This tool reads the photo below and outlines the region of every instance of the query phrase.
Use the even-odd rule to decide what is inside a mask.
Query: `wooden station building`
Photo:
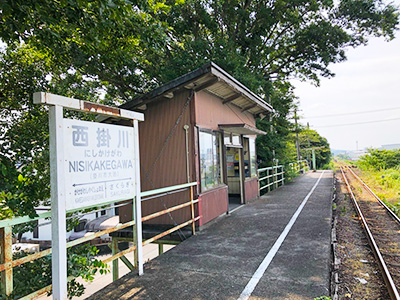
[[[229,211],[229,207],[245,203],[258,197],[258,186],[255,137],[266,133],[256,128],[255,121],[258,117],[262,118],[272,112],[272,106],[259,97],[217,65],[213,63],[209,63],[121,106],[124,108],[143,112],[146,120],[140,123],[139,131],[141,168],[141,183],[143,191],[192,182],[198,182],[195,192],[200,200],[196,207],[196,215],[200,216],[197,226],[201,227],[208,222]],[[142,203],[142,212],[144,216],[185,202],[190,198],[189,190],[146,201]],[[180,223],[189,220],[191,215],[190,206],[143,223],[149,225],[166,226]],[[132,221],[132,205],[119,208],[120,222]]]

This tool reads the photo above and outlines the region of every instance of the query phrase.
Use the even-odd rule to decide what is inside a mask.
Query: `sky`
[[[351,150],[359,150],[368,147],[378,148],[386,144],[400,144],[400,31],[394,40],[387,42],[382,38],[371,38],[367,46],[361,46],[347,51],[347,61],[329,67],[337,75],[332,79],[321,79],[320,86],[316,87],[308,82],[291,81],[296,88],[295,93],[299,98],[300,103],[299,122],[305,125],[309,124],[311,129],[317,130],[319,134],[327,139],[332,149]],[[344,125],[351,123],[373,122],[371,121],[380,121],[375,123],[351,125]],[[366,112],[361,114],[342,115],[355,112]],[[397,119],[390,121],[381,121],[388,119]]]

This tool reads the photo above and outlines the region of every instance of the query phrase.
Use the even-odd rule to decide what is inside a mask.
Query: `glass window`
[[[256,146],[255,139],[249,138],[249,146],[250,162],[251,176],[257,176],[256,167]]]
[[[224,136],[224,143],[225,145],[229,145],[232,144],[231,141],[231,133],[226,133],[225,131]]]
[[[249,140],[248,138],[244,138],[243,141],[243,145],[244,163],[244,169],[245,177],[250,177],[250,157],[249,144]]]
[[[202,191],[205,191],[214,187],[221,183],[220,161],[219,144],[219,133],[212,133],[204,132],[200,131],[199,136],[200,160],[201,179],[201,183]]]
[[[240,160],[239,153],[239,149],[234,147],[227,147],[226,151],[227,171],[227,176],[230,177],[238,177],[240,176],[239,171],[239,164]]]
[[[232,137],[232,144],[235,145],[241,145],[240,136],[241,135],[237,135],[233,134]]]

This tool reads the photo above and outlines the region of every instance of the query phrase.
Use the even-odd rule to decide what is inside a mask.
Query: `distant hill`
[[[380,149],[389,150],[395,150],[400,149],[400,144],[388,144],[386,145],[382,145]]]
[[[346,150],[341,150],[335,149],[331,149],[331,152],[333,156],[335,156],[339,154],[347,154],[352,151]]]
[[[358,150],[359,151],[351,150],[336,150],[332,149],[331,152],[334,155],[332,156],[336,156],[340,155],[343,157],[341,158],[346,157],[346,159],[353,160],[357,160],[361,157],[360,156],[366,155],[368,153],[366,149]]]

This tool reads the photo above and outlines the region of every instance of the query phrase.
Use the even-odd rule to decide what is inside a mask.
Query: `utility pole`
[[[298,161],[301,160],[300,151],[299,140],[298,131],[298,127],[297,118],[298,120],[297,113],[297,108],[295,108],[294,116],[295,124],[296,141],[297,158]]]
[[[308,151],[312,151],[312,168],[315,173],[316,169],[316,157],[315,150],[324,149],[326,148],[324,147],[309,147],[311,148],[306,148],[302,150]]]

